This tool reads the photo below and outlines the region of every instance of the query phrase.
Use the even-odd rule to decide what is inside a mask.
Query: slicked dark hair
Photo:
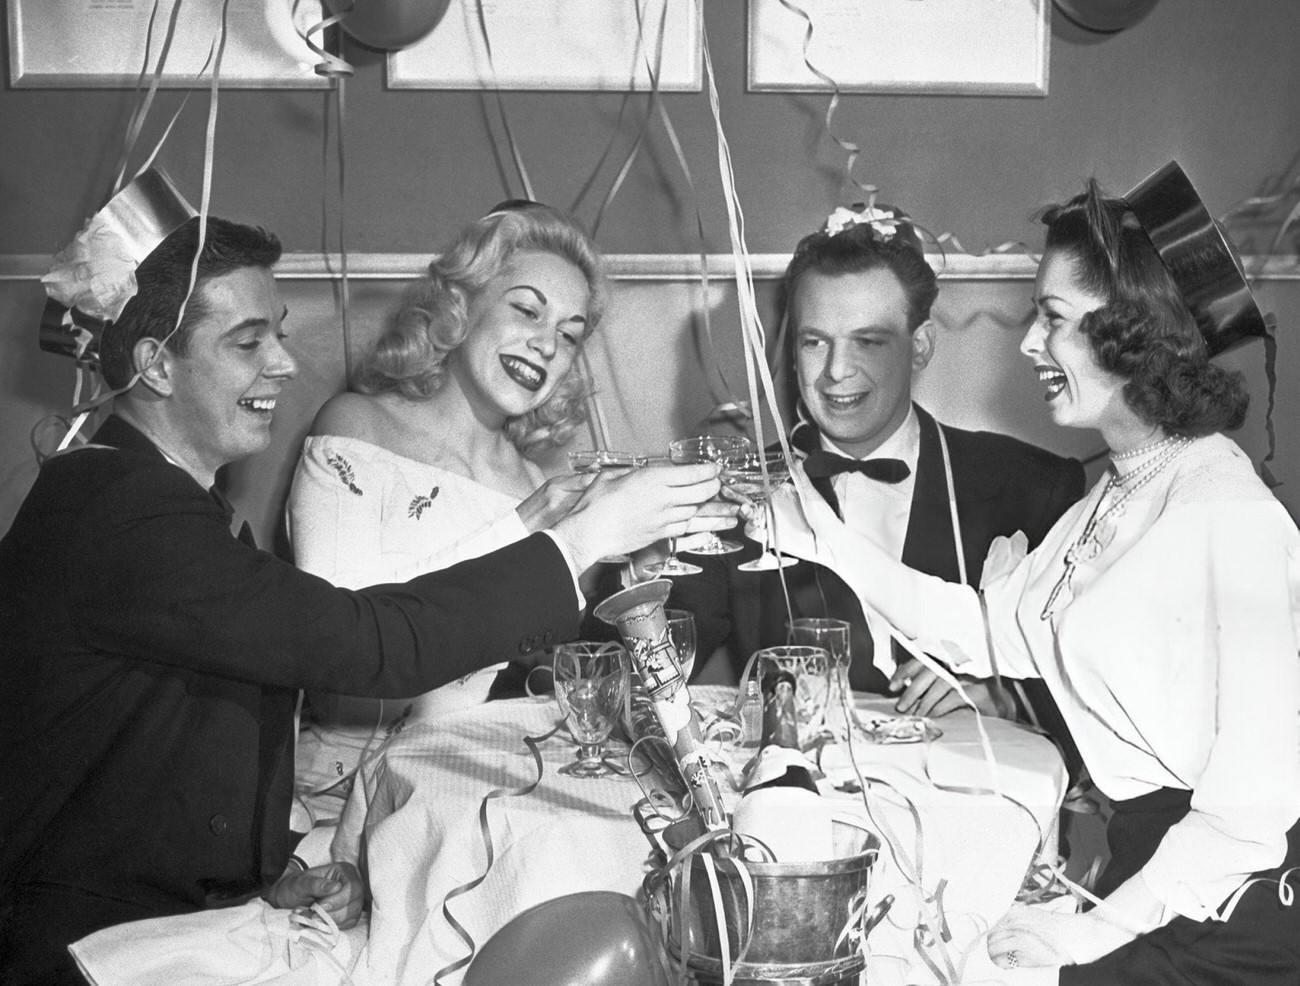
[[[107,385],[115,389],[125,387],[135,373],[132,354],[136,343],[145,338],[167,339],[167,347],[177,355],[186,356],[191,332],[195,324],[209,313],[205,290],[205,282],[243,268],[272,268],[282,255],[281,243],[275,235],[263,229],[209,216],[199,260],[195,288],[188,300],[181,325],[177,329],[176,320],[189,288],[194,256],[198,247],[199,217],[192,218],[168,235],[136,269],[137,293],[127,304],[118,319],[105,330],[100,346],[100,366]]]
[[[1082,319],[1079,328],[1088,338],[1097,363],[1105,370],[1125,379],[1124,401],[1145,421],[1175,435],[1199,436],[1241,427],[1250,401],[1242,373],[1211,364],[1197,323],[1149,238],[1122,199],[1105,197],[1094,178],[1082,193],[1063,204],[1047,207],[1040,216],[1047,229],[1045,251],[1065,254],[1080,285],[1108,302]]]

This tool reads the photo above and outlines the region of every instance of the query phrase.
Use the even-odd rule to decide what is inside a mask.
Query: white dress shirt
[[[839,474],[832,478],[832,487],[838,499],[845,524],[851,529],[870,539],[893,559],[901,560],[909,522],[920,446],[920,423],[914,407],[910,407],[904,422],[875,450],[867,456],[859,457],[850,455],[822,436],[821,443],[824,450],[847,458],[870,459],[897,459],[905,463],[910,471],[907,478],[897,483],[886,483],[852,471]]]

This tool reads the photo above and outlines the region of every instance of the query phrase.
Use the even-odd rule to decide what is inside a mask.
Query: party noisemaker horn
[[[671,588],[670,580],[660,579],[641,583],[619,592],[600,603],[594,610],[596,617],[617,628],[654,707],[657,718],[676,759],[678,767],[692,797],[696,811],[707,831],[727,824],[720,791],[707,754],[698,717],[691,706],[679,656],[670,636],[664,605]]]

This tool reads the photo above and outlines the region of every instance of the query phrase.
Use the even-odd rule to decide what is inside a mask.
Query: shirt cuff
[[[587,603],[579,581],[580,574],[577,570],[575,561],[571,551],[564,538],[556,531],[552,529],[546,529],[541,532],[551,538],[556,545],[565,561],[570,573],[577,606],[580,611],[585,610]]]

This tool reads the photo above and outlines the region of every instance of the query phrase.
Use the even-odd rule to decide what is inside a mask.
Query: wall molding
[[[941,281],[1009,281],[1033,280],[1037,262],[1027,254],[951,255],[944,258],[937,254],[931,256]],[[697,280],[701,277],[700,254],[609,254],[606,258],[614,280],[668,282]],[[348,279],[406,281],[421,274],[430,257],[424,254],[357,253],[347,255]],[[339,254],[286,253],[277,267],[277,276],[284,280],[335,280],[341,276],[342,260]],[[1300,281],[1300,254],[1242,258],[1246,270],[1257,280]],[[52,259],[47,255],[13,254],[0,256],[0,281],[35,281],[48,270]],[[749,261],[755,280],[779,280],[790,257],[785,254],[752,254]],[[710,254],[705,257],[709,277],[733,279],[737,267],[731,254]]]

